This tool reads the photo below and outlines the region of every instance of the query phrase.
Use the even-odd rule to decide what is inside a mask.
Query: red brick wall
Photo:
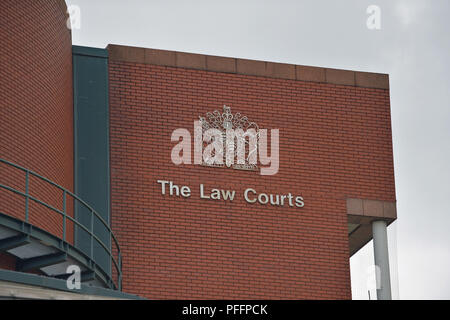
[[[112,223],[123,252],[123,287],[125,291],[151,298],[207,299],[211,298],[234,299],[262,298],[279,299],[351,299],[346,206],[346,197],[395,201],[391,136],[389,90],[261,77],[116,61],[110,62],[110,123]],[[171,132],[177,128],[187,128],[193,133],[193,121],[207,112],[222,108],[224,104],[259,124],[260,128],[280,128],[280,170],[275,176],[262,176],[254,172],[189,165],[175,166],[171,161]],[[305,200],[305,208],[264,206],[245,202],[241,194],[249,186],[260,192],[280,194],[292,193],[302,195]],[[236,190],[236,199],[232,202],[200,200],[198,186],[201,182],[208,188],[213,187]],[[170,180],[179,185],[189,185],[193,193],[190,198],[163,196],[158,179]]]
[[[7,254],[9,253],[0,252],[0,269],[14,270],[16,265],[16,259],[13,255]]]
[[[72,84],[72,47],[70,30],[66,26],[66,8],[64,0],[1,0],[0,5],[0,33],[1,37],[0,56],[0,157],[32,170],[66,188],[73,191],[73,107]],[[62,235],[62,218],[30,200],[30,222],[57,235]],[[33,177],[30,181],[30,190],[31,194],[57,208],[62,210],[62,192],[41,182]],[[24,199],[0,188],[0,212],[24,219]],[[0,183],[25,191],[25,174],[0,163]],[[66,207],[70,210],[72,204],[69,200]],[[74,237],[70,234],[69,239]]]

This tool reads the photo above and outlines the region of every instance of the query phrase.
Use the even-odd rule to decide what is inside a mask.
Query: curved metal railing
[[[87,232],[90,238],[90,259],[95,262],[94,259],[94,240],[106,251],[116,270],[118,279],[117,284],[114,284],[117,289],[121,291],[122,283],[122,258],[119,244],[109,225],[96,211],[80,198],[71,192],[52,181],[30,170],[8,161],[0,158],[0,162],[25,172],[25,193],[16,189],[0,183],[0,187],[16,194],[23,196],[25,199],[25,222],[29,222],[29,201],[31,200],[61,215],[63,219],[63,236],[62,240],[66,243],[66,228],[67,220],[71,221],[75,225]],[[63,210],[60,210],[30,195],[29,186],[30,176],[33,176],[55,187],[63,192],[62,205]],[[90,228],[86,227],[78,221],[67,214],[66,206],[67,196],[71,197],[77,202],[91,212],[90,221]],[[117,252],[117,260],[114,256],[111,249],[101,240],[94,234],[94,217],[96,217],[104,226],[108,231],[110,239],[113,239]],[[112,280],[112,273],[110,277]]]

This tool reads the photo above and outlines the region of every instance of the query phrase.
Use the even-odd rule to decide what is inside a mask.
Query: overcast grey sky
[[[114,0],[66,0],[68,5],[78,5],[81,10],[81,28],[73,31],[73,44],[104,48],[109,43],[307,65],[386,73],[390,75],[391,102],[398,220],[388,228],[394,296],[403,299],[450,299],[450,65],[449,61],[450,45],[450,0],[367,0],[249,1],[228,1]],[[374,262],[371,242],[351,259],[353,298],[366,300],[368,267]],[[369,15],[365,12],[369,5],[377,5],[381,10],[381,30],[369,30],[365,24]]]

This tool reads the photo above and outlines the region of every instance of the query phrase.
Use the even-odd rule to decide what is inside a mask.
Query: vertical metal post
[[[110,229],[108,229],[109,235],[109,245],[110,243],[109,250],[110,248],[109,257],[109,273],[111,276],[112,278],[114,267],[114,260],[113,245],[114,241],[112,235],[112,230]]]
[[[388,245],[387,236],[387,226],[386,221],[382,220],[372,221],[373,242],[374,248],[374,257],[376,268],[377,294],[377,300],[392,300],[391,293],[390,275],[389,264]]]
[[[27,169],[26,173],[25,190],[26,197],[25,198],[25,221],[28,222],[29,220],[29,172]]]
[[[122,289],[122,259],[121,254],[119,249],[118,253],[119,263],[118,262],[119,268],[119,280],[118,278],[119,291],[123,290]]]
[[[64,190],[63,193],[63,241],[66,241],[66,190]]]
[[[92,210],[91,211],[91,228],[90,226],[91,234],[91,259],[93,259],[94,255],[94,248],[93,244],[94,236],[94,214]]]

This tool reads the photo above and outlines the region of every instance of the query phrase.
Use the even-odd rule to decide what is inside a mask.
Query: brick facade
[[[349,255],[360,247],[349,247],[348,222],[351,214],[359,224],[359,216],[395,219],[395,195],[390,116],[389,83],[386,75],[138,48],[110,46],[109,72],[111,197],[111,222],[123,253],[123,291],[155,299],[351,299]],[[73,117],[72,50],[70,30],[66,28],[66,8],[63,0],[0,1],[1,26],[0,73],[0,157],[32,170],[73,191]],[[264,129],[280,129],[280,168],[275,176],[262,176],[257,172],[191,165],[173,165],[170,156],[174,143],[169,140],[174,129],[186,127],[193,135],[193,121],[209,112],[222,109],[223,104],[246,116]],[[291,194],[304,197],[305,207],[276,206],[246,203],[242,192],[249,187],[268,194]],[[63,219],[30,201],[31,223],[61,237]],[[31,194],[60,210],[63,193],[35,179],[30,179]],[[0,188],[0,212],[24,219],[24,200]],[[0,182],[25,191],[24,175],[0,164]],[[208,190],[215,188],[237,191],[233,201],[199,199],[199,184]],[[160,194],[161,186],[156,180],[169,180],[180,186],[189,185],[192,195],[188,198]],[[14,269],[15,258],[0,252],[0,268]],[[68,242],[72,242],[72,229],[70,224]],[[68,201],[67,206],[72,214],[73,203]],[[359,239],[367,239],[368,231],[364,233]]]
[[[350,299],[351,295],[346,199],[351,198],[395,201],[389,93],[386,75],[381,75],[206,56],[185,54],[136,48],[111,46],[110,51],[110,137],[112,225],[123,251],[124,291],[155,299],[165,298],[188,299],[244,299],[252,298],[283,299]],[[174,143],[170,141],[172,130],[185,127],[193,134],[193,121],[207,112],[222,108],[224,104],[231,107],[233,113],[239,112],[266,129],[280,128],[280,170],[275,176],[262,176],[255,172],[190,165],[174,166],[170,157]],[[285,194],[289,192],[303,196],[305,204],[304,208],[248,204],[241,195],[248,186],[265,193]],[[232,202],[200,199],[198,187],[201,182],[208,188],[236,190],[236,198]],[[157,179],[170,180],[179,185],[188,185],[193,192],[190,198],[163,196]]]
[[[71,32],[66,26],[67,15],[64,0],[33,0],[23,1],[5,0],[0,2],[0,28],[1,36],[0,57],[1,61],[0,78],[0,157],[34,171],[43,176],[72,191],[73,187],[73,105],[72,72],[72,53]],[[55,213],[30,200],[30,222],[57,235],[62,236],[62,218]],[[30,191],[33,196],[57,208],[62,210],[62,192],[34,178],[30,178]],[[24,219],[24,198],[0,188],[0,212]],[[0,177],[2,183],[25,191],[25,174],[0,163]],[[71,200],[66,205],[71,209]],[[68,224],[68,231],[73,229]],[[69,233],[69,240],[74,237]]]

